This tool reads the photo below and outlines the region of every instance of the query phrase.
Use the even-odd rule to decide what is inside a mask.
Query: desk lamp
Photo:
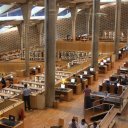
[[[81,80],[83,77],[83,75],[80,75]]]
[[[89,73],[86,71],[84,71],[84,75],[87,75]]]
[[[102,66],[105,64],[102,62],[99,64]]]
[[[125,48],[123,48],[123,51],[125,51]]]
[[[69,64],[68,62],[67,67],[70,68],[70,63]]]
[[[40,65],[38,65],[38,68],[40,68]]]
[[[117,86],[120,86],[120,83],[117,83]]]
[[[121,54],[121,51],[119,51],[119,54]]]
[[[71,80],[71,83],[75,83],[75,79],[73,77]]]
[[[61,80],[63,84],[66,82],[66,81],[63,77]]]
[[[104,63],[108,62],[106,61],[108,60],[103,60]]]
[[[94,68],[90,68],[90,71],[93,72],[94,70]]]
[[[33,67],[33,70],[36,70],[36,67]]]
[[[37,66],[38,72],[41,72],[41,66],[39,65]]]
[[[64,89],[65,89],[65,84],[61,84],[61,88]]]
[[[108,63],[110,60],[110,58],[107,58]]]
[[[11,78],[13,78],[12,74],[10,77]]]

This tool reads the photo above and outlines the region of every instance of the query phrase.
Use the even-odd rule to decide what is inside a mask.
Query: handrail
[[[93,106],[98,102],[103,101],[103,97],[102,99],[97,100],[93,102]],[[101,105],[103,104],[98,104]]]
[[[85,111],[93,109],[100,106],[106,105],[110,105],[115,106],[112,104],[106,103],[102,103],[102,104],[91,107],[87,109],[85,109]]]
[[[96,122],[100,124],[98,125],[102,128],[101,126],[105,121],[107,117],[110,113],[112,110],[113,112],[114,105],[113,104],[103,103],[104,104],[97,105],[90,108],[84,110],[87,111],[93,109],[97,107],[105,105],[110,105],[108,106],[112,108],[108,111],[108,112],[103,119],[104,120],[96,121]],[[93,125],[91,124],[93,123],[89,123],[89,126]]]
[[[102,128],[103,124],[106,123],[106,120],[109,115],[113,110],[114,106],[115,105],[111,104],[112,106],[110,110],[108,112],[103,119],[103,121],[102,119],[99,125],[100,128]]]

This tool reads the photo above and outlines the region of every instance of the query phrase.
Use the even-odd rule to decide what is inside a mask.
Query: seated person
[[[110,91],[111,82],[108,80],[105,81],[105,82],[108,94]]]
[[[118,94],[118,88],[117,83],[114,83],[114,93],[117,94]]]
[[[13,81],[10,81],[9,88],[13,88]]]
[[[2,86],[2,88],[6,87],[6,81],[3,76],[1,80]]]
[[[123,85],[127,85],[128,83],[128,77],[126,75],[122,78],[121,83]]]

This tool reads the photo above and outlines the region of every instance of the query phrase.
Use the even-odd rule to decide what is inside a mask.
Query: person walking
[[[78,124],[76,120],[73,118],[72,121],[69,122],[69,127],[67,128],[78,128]]]

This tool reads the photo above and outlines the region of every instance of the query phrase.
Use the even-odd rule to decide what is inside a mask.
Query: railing
[[[104,128],[103,124],[104,125],[105,123],[105,127],[108,128],[112,128],[115,123],[115,121],[113,119],[116,115],[117,113],[121,113],[124,109],[128,102],[128,88],[120,95],[121,101],[121,105],[119,109],[114,108],[114,104],[107,114],[100,123],[99,126],[100,128]],[[112,114],[112,119],[111,119],[110,118],[110,114]],[[108,123],[107,119],[111,120],[109,121]]]
[[[113,110],[114,106],[113,104],[103,103],[104,104],[97,105],[87,109],[85,109],[85,113],[86,112],[92,109],[94,111],[95,108],[99,108],[100,106],[101,110],[104,105],[108,105],[109,107],[108,113],[107,113],[105,117],[101,120],[96,121],[99,125],[100,128],[102,128],[102,124],[107,122],[105,122],[106,119]],[[89,127],[94,123],[89,123],[88,125]],[[96,102],[100,101],[101,100],[97,100]],[[87,115],[88,115],[88,114],[87,113]]]
[[[112,107],[111,108],[105,116],[103,119],[103,120],[101,120],[101,122],[99,123],[99,126],[100,128],[103,128],[104,122],[107,125],[106,122],[107,122],[107,118],[110,116],[111,113],[113,112],[114,109],[114,105],[111,104]],[[115,117],[114,115],[113,116]],[[106,126],[106,127],[108,127]],[[109,125],[109,124],[108,124]]]
[[[127,104],[128,102],[128,88],[126,88],[124,92],[123,90],[123,92],[120,97],[121,97],[122,101],[122,104],[119,111],[121,113]]]

